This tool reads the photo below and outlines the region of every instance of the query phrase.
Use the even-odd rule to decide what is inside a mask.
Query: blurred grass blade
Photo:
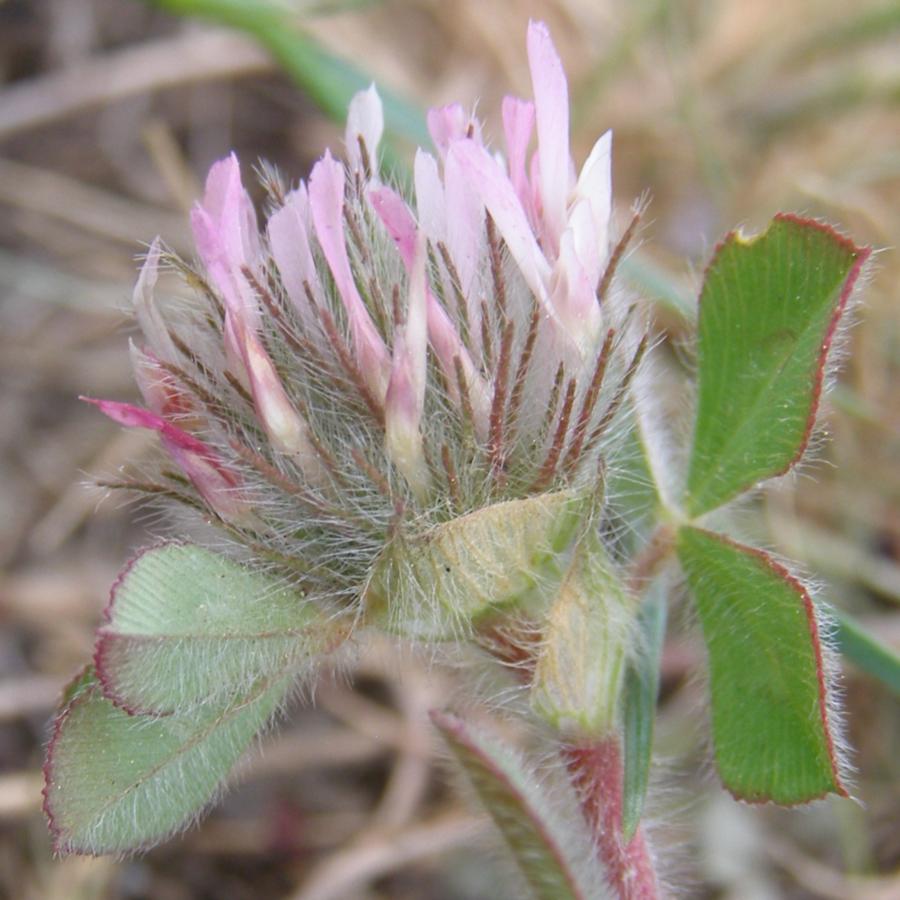
[[[626,672],[624,716],[624,776],[622,810],[622,834],[626,844],[634,836],[640,821],[647,789],[652,756],[653,732],[659,684],[660,665],[667,619],[666,595],[666,580],[660,577],[650,587],[642,603],[639,618],[639,652]]]
[[[501,832],[535,896],[541,900],[596,900],[609,896],[604,890],[605,879],[589,846],[578,847],[583,830],[564,822],[550,804],[540,781],[522,761],[515,749],[448,712],[432,712],[431,717],[466,773],[479,798]]]
[[[681,320],[692,322],[696,319],[697,309],[696,299],[678,283],[671,274],[645,254],[634,252],[620,262],[620,270],[625,281],[631,286],[654,301],[660,306]]]
[[[871,42],[882,42],[891,38],[894,32],[900,31],[900,5],[892,1],[866,9],[854,10],[852,14],[838,21],[828,21],[804,36],[798,43],[790,47],[787,61],[795,65],[808,63],[815,57],[848,51]]]
[[[896,694],[900,694],[900,654],[883,644],[851,617],[839,610],[833,610],[832,614],[837,621],[836,635],[838,646],[843,656],[854,664],[861,670],[880,681]]]
[[[368,86],[372,80],[367,73],[323,48],[299,27],[297,15],[281,5],[265,0],[142,0],[146,3],[179,15],[200,17],[244,32],[264,46],[283,69],[328,116],[343,123],[349,102],[354,93]],[[402,138],[416,145],[429,143],[429,139],[421,109],[379,83],[379,90],[384,106],[386,129],[396,138]]]

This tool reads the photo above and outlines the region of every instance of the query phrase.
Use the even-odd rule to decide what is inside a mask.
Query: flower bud
[[[410,274],[406,320],[396,331],[391,378],[387,393],[385,407],[385,443],[388,455],[404,476],[416,495],[422,500],[426,496],[429,480],[428,470],[424,455],[420,425],[424,404],[426,383],[427,311],[425,263],[427,252],[423,235],[419,235],[415,247]]]
[[[570,738],[599,738],[616,730],[618,702],[632,633],[633,604],[607,556],[596,534],[590,532],[576,549],[571,564],[550,607],[531,687],[531,706],[538,714]]]

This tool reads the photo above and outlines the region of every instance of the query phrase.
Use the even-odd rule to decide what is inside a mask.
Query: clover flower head
[[[188,265],[153,242],[134,290],[134,308],[143,337],[132,345],[133,367],[145,408],[104,400],[91,402],[123,426],[155,429],[177,472],[163,467],[147,489],[172,496],[202,511],[258,558],[292,569],[314,595],[351,603],[372,593],[373,571],[396,547],[489,506],[504,511],[493,526],[508,527],[509,503],[596,492],[607,437],[645,346],[612,275],[633,228],[611,246],[611,135],[600,136],[578,175],[570,155],[567,80],[545,25],[531,22],[526,39],[535,100],[507,97],[502,104],[505,156],[486,145],[480,123],[457,104],[430,110],[427,121],[437,154],[419,148],[414,159],[412,198],[405,197],[378,174],[378,148],[383,132],[382,106],[374,86],[354,96],[348,115],[344,163],[325,152],[306,181],[289,191],[272,172],[262,178],[269,194],[262,230],[234,154],[213,165],[191,220],[200,265]],[[190,304],[167,305],[156,298],[156,279],[163,264],[179,270],[196,295]]]

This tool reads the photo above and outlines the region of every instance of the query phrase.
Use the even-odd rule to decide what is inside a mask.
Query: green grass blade
[[[624,776],[622,810],[622,830],[624,842],[629,842],[634,835],[640,822],[647,790],[652,757],[653,733],[659,685],[660,666],[667,619],[666,582],[661,577],[652,584],[642,603],[639,618],[639,653],[626,671],[624,697]]]
[[[680,320],[692,323],[696,317],[696,299],[664,268],[647,255],[638,251],[623,258],[619,265],[619,270],[624,281]]]
[[[333,55],[302,30],[298,23],[298,18],[282,5],[264,0],[143,0],[149,4],[179,15],[203,18],[244,32],[259,42],[298,86],[302,88],[325,113],[338,122],[344,122],[349,102],[354,93],[368,86],[372,80],[369,75],[348,61]],[[429,139],[421,109],[379,83],[379,90],[384,106],[386,130],[396,138],[401,138],[416,145],[429,143]]]
[[[836,637],[839,648],[844,657],[855,665],[862,671],[880,681],[896,694],[900,694],[900,654],[880,642],[849,615],[836,609],[833,613],[837,621]]]
[[[749,240],[732,233],[720,246],[706,272],[698,319],[699,391],[694,440],[688,475],[686,509],[695,517],[716,508],[765,479],[786,472],[799,460],[809,441],[821,393],[828,351],[837,325],[868,252],[818,222],[781,215],[775,218],[767,231]]]
[[[829,689],[814,602],[802,585],[765,553],[735,543],[722,536],[687,526],[679,531],[677,553],[699,613],[708,652],[713,734],[717,766],[724,785],[738,798],[751,802],[803,803],[831,792],[844,794],[833,730],[833,697]]]

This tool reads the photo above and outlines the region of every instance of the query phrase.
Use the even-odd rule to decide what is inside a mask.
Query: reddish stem
[[[623,840],[621,828],[623,770],[619,738],[613,735],[594,743],[569,745],[564,751],[569,773],[581,799],[582,810],[594,834],[599,855],[607,871],[610,883],[621,900],[657,900],[659,894],[656,876],[651,857],[642,829],[638,829],[628,843]]]

